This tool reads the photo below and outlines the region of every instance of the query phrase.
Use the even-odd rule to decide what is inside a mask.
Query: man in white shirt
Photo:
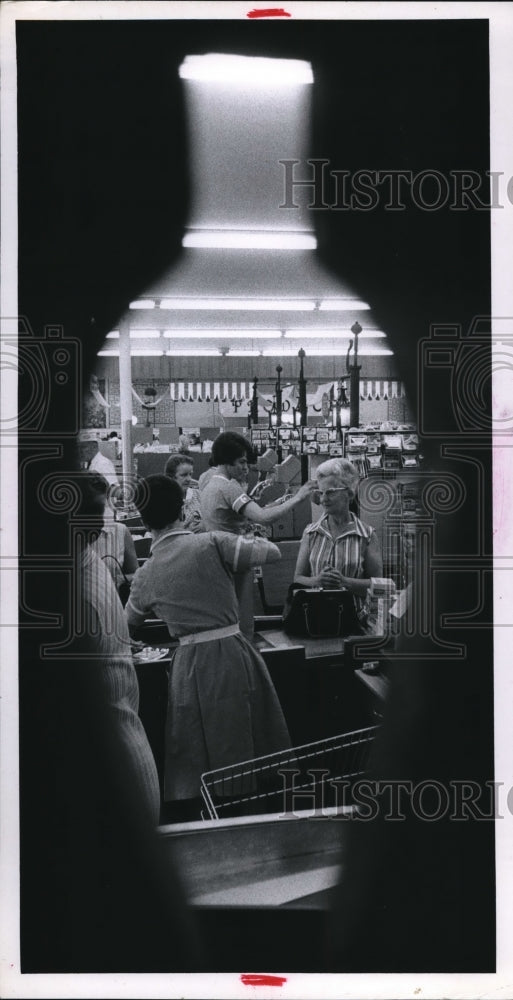
[[[114,465],[111,460],[102,454],[97,440],[81,441],[81,458],[82,462],[87,463],[87,470],[93,472],[97,472],[105,478],[110,486],[115,485],[119,485],[119,479],[116,473]]]

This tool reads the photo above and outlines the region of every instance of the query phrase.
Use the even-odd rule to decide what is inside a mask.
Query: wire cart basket
[[[215,819],[264,813],[291,813],[307,809],[322,809],[352,805],[351,791],[354,781],[365,774],[372,744],[379,727],[374,726],[332,737],[204,773],[201,778],[201,794],[205,808],[202,813],[203,819]]]

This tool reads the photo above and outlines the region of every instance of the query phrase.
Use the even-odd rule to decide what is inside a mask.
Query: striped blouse
[[[352,513],[350,513],[350,523],[334,540],[327,525],[328,515],[324,514],[318,521],[306,527],[304,534],[310,538],[309,554],[311,575],[316,576],[320,574],[324,566],[328,564],[338,570],[345,576],[356,578],[363,578],[365,574],[364,565],[364,559],[370,540],[374,533],[374,529],[364,523]]]

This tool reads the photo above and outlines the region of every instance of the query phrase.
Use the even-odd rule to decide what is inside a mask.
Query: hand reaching
[[[298,502],[303,500],[311,496],[314,491],[318,488],[315,480],[309,480],[303,484],[295,495]]]

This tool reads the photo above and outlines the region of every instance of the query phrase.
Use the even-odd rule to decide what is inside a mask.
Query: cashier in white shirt
[[[252,457],[252,450],[248,441],[241,435],[234,432],[224,432],[215,439],[212,449],[212,459],[216,467],[214,473],[200,495],[201,513],[205,530],[226,531],[238,534],[244,534],[250,522],[258,524],[271,524],[311,495],[317,484],[312,481],[305,483],[293,496],[277,506],[261,507],[246,493],[249,461]],[[235,583],[239,606],[241,629],[248,638],[252,638],[254,629],[253,612],[253,574],[249,572],[235,573]]]

